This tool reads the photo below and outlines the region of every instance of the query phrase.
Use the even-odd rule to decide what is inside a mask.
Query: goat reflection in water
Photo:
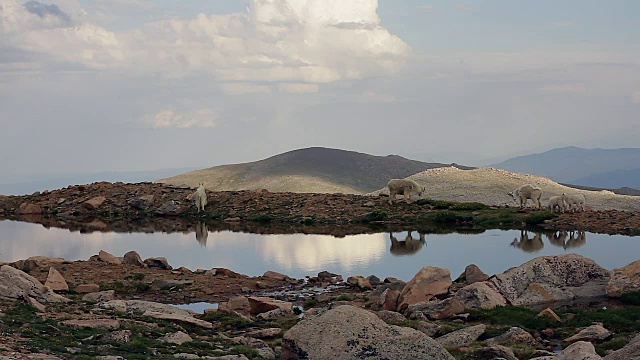
[[[199,221],[197,222],[195,234],[196,234],[196,239],[198,242],[202,247],[206,247],[207,240],[208,236],[208,228],[205,222]]]
[[[586,235],[584,231],[558,231],[546,235],[550,243],[556,246],[563,247],[564,249],[580,247],[586,244]]]
[[[579,247],[586,244],[586,235],[584,231],[558,231],[551,233],[546,233],[545,235],[550,244],[561,247],[565,249]],[[544,243],[542,239],[542,232],[533,232],[533,237],[530,237],[529,232],[525,230],[521,230],[520,238],[515,238],[511,244],[511,246],[516,247],[526,252],[535,252],[539,251],[544,247]]]
[[[408,231],[407,235],[404,240],[398,240],[390,231],[390,236],[391,244],[390,251],[392,255],[408,255],[413,254],[419,251],[426,244],[425,235],[427,235],[423,233],[419,233],[419,239],[414,239],[412,235],[412,231]]]

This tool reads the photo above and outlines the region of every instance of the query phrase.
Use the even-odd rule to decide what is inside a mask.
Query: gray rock
[[[456,292],[454,298],[460,300],[466,309],[489,309],[498,306],[503,306],[507,305],[506,300],[501,294],[489,286],[487,282],[477,282],[464,287]]]
[[[467,346],[475,341],[485,332],[486,328],[486,324],[481,324],[472,326],[455,331],[447,334],[435,339],[439,343],[443,346],[448,348],[459,347]]]
[[[166,334],[163,337],[159,338],[160,341],[180,345],[184,343],[193,341],[193,339],[186,333],[179,331],[178,332]]]
[[[491,345],[491,346],[483,348],[478,349],[476,353],[482,359],[495,359],[514,360],[518,360],[513,351],[509,348],[505,346],[499,345]]]
[[[407,320],[407,318],[403,315],[394,311],[382,310],[376,313],[379,318],[388,323],[389,322],[400,323]]]
[[[637,336],[631,340],[628,344],[621,348],[608,354],[604,358],[604,360],[640,360],[640,336]]]
[[[68,291],[69,287],[64,278],[58,270],[53,267],[50,267],[48,275],[44,285],[55,291]]]
[[[575,343],[564,349],[558,357],[557,356],[558,360],[600,360],[603,358],[597,354],[593,345],[589,342],[579,341]]]
[[[35,278],[18,269],[7,265],[0,266],[0,298],[10,300],[25,299],[28,295],[38,301],[47,302],[67,302],[71,300],[54,293],[50,288],[46,287]]]
[[[103,291],[85,294],[82,298],[83,301],[92,302],[96,303],[101,302],[113,300],[115,299],[115,291],[113,290],[106,290],[108,291]]]
[[[147,266],[136,251],[129,251],[124,255],[123,259],[123,263],[125,264],[134,265],[142,268],[146,268]]]
[[[403,312],[410,305],[423,302],[428,301],[437,296],[447,294],[448,290],[452,283],[450,270],[431,266],[428,266],[421,269],[414,277],[403,289],[398,300],[398,311]]]
[[[527,344],[533,346],[537,344],[536,340],[531,334],[524,330],[518,327],[511,327],[509,330],[501,335],[486,340],[489,344],[493,343],[506,344]]]
[[[132,207],[139,210],[145,210],[149,209],[152,205],[154,200],[154,195],[144,195],[139,197],[138,197],[127,201],[127,204]]]
[[[579,298],[594,298],[606,296],[605,287],[610,277],[610,272],[597,264],[592,260],[576,254],[568,254],[564,255],[538,257],[518,267],[512,268],[501,274],[496,275],[488,281],[513,305],[525,306],[555,301],[568,300]]]
[[[576,334],[564,340],[566,342],[586,341],[591,342],[600,342],[612,336],[612,332],[603,327],[602,325],[597,324],[588,327],[582,330]]]
[[[167,259],[164,257],[156,257],[152,258],[148,258],[144,260],[144,263],[150,268],[157,268],[165,270],[172,270],[173,268],[168,263]]]
[[[115,319],[88,319],[86,320],[82,319],[79,320],[69,320],[63,321],[59,324],[66,326],[79,329],[86,327],[98,329],[109,330],[115,330],[121,327],[119,320]]]
[[[282,342],[282,359],[289,359],[362,359],[431,359],[436,360],[445,359],[452,360],[454,359],[444,348],[431,338],[420,332],[410,328],[388,325],[374,314],[366,310],[351,306],[340,306],[325,312],[318,316],[303,320],[286,332]]]
[[[181,322],[185,322],[207,328],[211,328],[214,326],[209,322],[194,317],[195,313],[189,310],[177,308],[177,307],[170,305],[147,301],[137,300],[113,300],[98,304],[99,308],[110,309],[122,312],[133,312],[142,313],[143,316],[147,316],[155,318]]]

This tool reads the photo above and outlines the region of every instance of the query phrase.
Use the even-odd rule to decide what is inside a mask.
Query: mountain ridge
[[[603,188],[612,188],[635,187],[634,177],[619,178],[617,182],[590,182],[589,177],[596,174],[637,169],[640,163],[640,148],[629,148],[607,149],[598,148],[588,149],[572,146],[552,149],[545,152],[515,157],[489,166],[515,172],[533,174],[547,177],[561,183],[575,184]]]
[[[431,163],[408,159],[398,155],[377,156],[353,151],[320,147],[310,147],[290,151],[252,162],[237,164],[223,165],[197,170],[158,180],[156,182],[177,185],[194,186],[201,182],[210,190],[257,190],[329,193],[337,192],[358,194],[369,192],[386,185],[390,178],[404,178],[424,170],[440,167],[451,166],[451,164]],[[455,165],[463,169],[471,169],[471,167]]]

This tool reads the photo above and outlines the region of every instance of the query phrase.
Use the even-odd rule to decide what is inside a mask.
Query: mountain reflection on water
[[[349,227],[334,225],[325,227],[260,225],[256,224],[199,222],[189,225],[182,219],[173,219],[160,223],[154,220],[104,226],[94,219],[84,223],[92,226],[80,228],[75,224],[66,224],[64,228],[47,225],[13,221],[0,221],[0,261],[9,262],[38,255],[57,257],[73,260],[86,260],[103,249],[119,257],[131,250],[137,251],[143,258],[165,256],[173,267],[183,266],[193,270],[221,267],[252,276],[261,275],[268,270],[277,271],[296,278],[315,275],[324,270],[343,275],[375,275],[381,278],[390,276],[409,281],[423,266],[435,266],[449,269],[454,279],[470,264],[475,264],[488,274],[496,274],[540,256],[575,253],[591,258],[607,269],[624,266],[640,258],[640,238],[579,232],[561,232],[533,230],[496,230],[425,228],[408,229],[390,225],[372,227],[363,225]],[[122,226],[123,231],[113,230]]]

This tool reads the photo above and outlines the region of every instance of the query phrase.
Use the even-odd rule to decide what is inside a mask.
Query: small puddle
[[[172,304],[172,305],[181,309],[184,309],[193,311],[199,314],[204,314],[204,311],[208,309],[217,309],[218,307],[218,303],[202,302],[195,302],[197,303],[181,304]]]

